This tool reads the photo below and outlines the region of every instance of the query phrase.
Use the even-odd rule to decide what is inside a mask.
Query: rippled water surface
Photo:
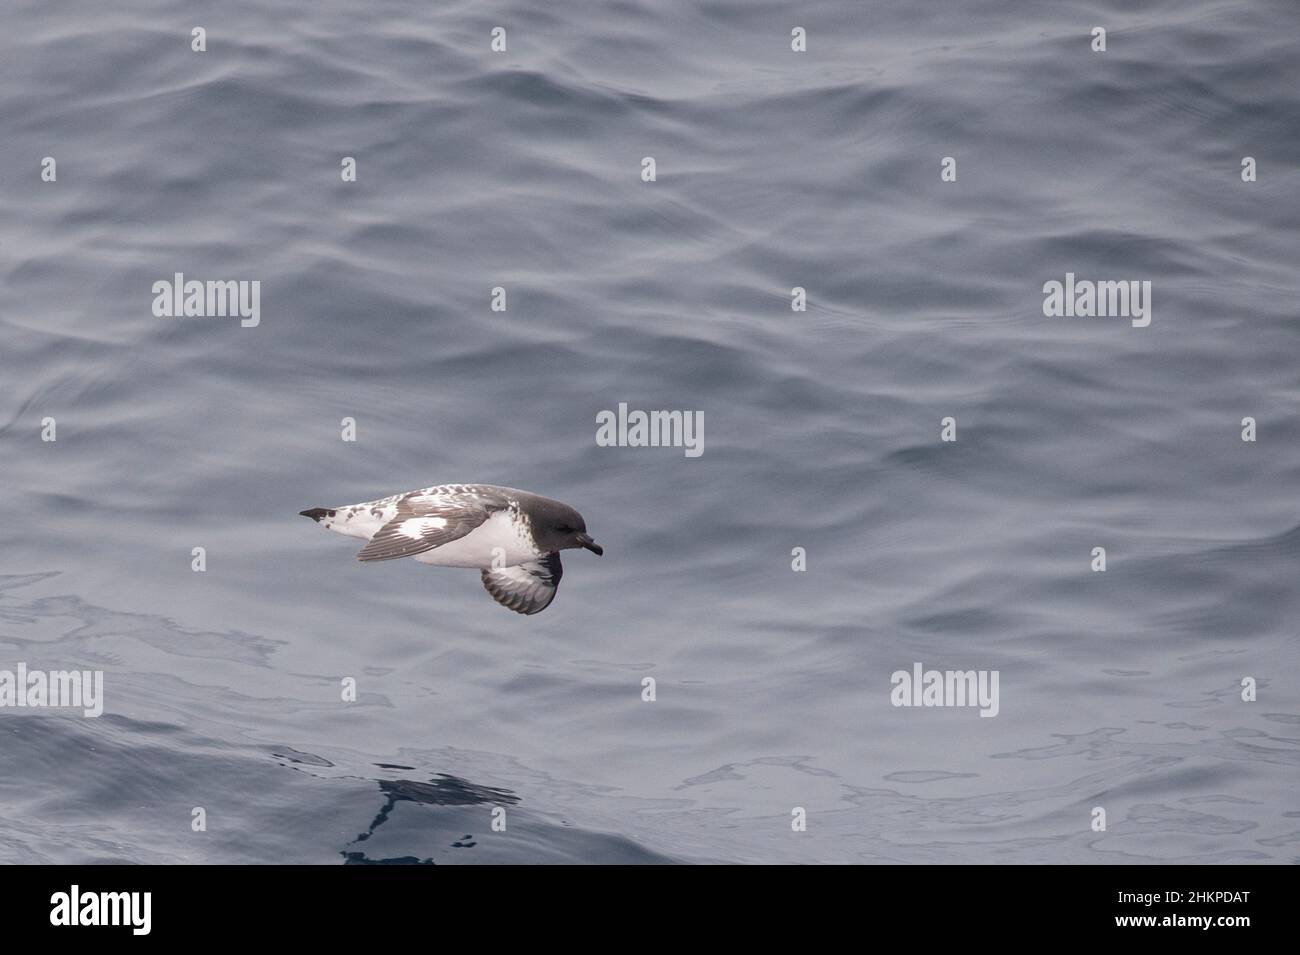
[[[1045,4],[970,3],[572,2],[104,4],[10,3],[0,40],[0,666],[104,671],[104,716],[0,709],[0,860],[22,862],[1295,862],[1300,851],[1298,291],[1300,14],[1290,1]],[[356,547],[296,516],[303,507],[357,502],[432,483],[468,481],[526,487],[577,506],[606,556],[569,551],[558,599],[543,615],[521,618],[491,603],[473,572],[352,560]],[[889,675],[913,666],[999,671],[1000,713],[892,707]],[[702,411],[705,453],[596,446],[594,416],[617,405]],[[1151,281],[1153,321],[1043,317],[1042,284],[1065,276]],[[261,321],[153,317],[151,285],[174,276],[261,281]],[[489,50],[492,27],[507,28],[507,53]],[[957,158],[958,182],[940,181],[942,157]],[[358,182],[341,181],[341,157],[357,158]],[[1106,53],[1089,49],[1096,25],[1109,29]],[[207,53],[190,50],[192,27],[207,29]],[[1257,160],[1258,182],[1242,182],[1241,157]],[[488,308],[495,286],[508,289],[508,311]],[[807,312],[791,311],[792,287],[807,288]],[[807,29],[807,53],[790,50],[793,27]],[[358,441],[339,440],[342,418],[356,419]],[[949,415],[959,440],[938,440]]]

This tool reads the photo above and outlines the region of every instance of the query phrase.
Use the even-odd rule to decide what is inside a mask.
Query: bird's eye
[[[556,529],[561,533],[571,533],[573,529],[567,525],[561,525]]]

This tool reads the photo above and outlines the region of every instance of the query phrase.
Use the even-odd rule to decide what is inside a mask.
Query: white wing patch
[[[398,503],[395,516],[375,533],[368,543],[357,555],[360,561],[389,560],[421,554],[464,537],[484,522],[490,513],[480,505],[469,503],[457,506],[445,501],[435,505],[414,502],[411,498],[405,498]]]
[[[430,531],[442,529],[447,526],[447,520],[441,517],[418,517],[405,520],[399,525],[398,531],[404,536],[414,540],[420,540]]]

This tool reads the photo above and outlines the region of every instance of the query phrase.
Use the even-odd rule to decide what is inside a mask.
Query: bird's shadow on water
[[[424,781],[404,776],[372,778],[353,775],[338,776],[314,773],[309,767],[335,768],[329,761],[285,747],[276,747],[273,753],[282,766],[322,779],[365,780],[378,786],[383,802],[366,828],[339,850],[344,865],[433,865],[438,861],[517,864],[528,863],[678,864],[683,860],[659,853],[617,833],[584,828],[542,812],[512,809],[508,834],[505,825],[505,807],[521,807],[524,799],[510,789],[473,783],[462,777],[446,773],[434,773]],[[483,806],[491,807],[492,831],[483,838],[466,831],[485,821]],[[381,770],[415,773],[414,766],[376,762]],[[418,854],[407,854],[415,845],[424,850]],[[470,856],[449,850],[475,850]],[[411,804],[407,811],[398,813],[400,804]],[[388,845],[388,851],[375,847],[376,842]]]
[[[411,856],[370,859],[364,852],[347,848],[372,838],[379,827],[387,822],[399,802],[407,802],[438,806],[453,806],[518,804],[518,797],[506,790],[480,786],[448,774],[440,774],[426,782],[404,779],[380,779],[378,785],[386,800],[367,829],[341,850],[345,865],[435,864],[431,858],[421,859]],[[470,833],[450,843],[453,848],[472,848],[477,844]]]
[[[437,773],[426,782],[404,778],[374,778],[385,801],[366,829],[339,850],[345,865],[434,865],[432,858],[405,856],[371,858],[363,851],[354,847],[369,840],[386,824],[400,803],[445,807],[464,807],[480,805],[519,805],[520,798],[509,790],[478,785],[448,773]],[[272,756],[295,771],[320,778],[341,778],[319,776],[306,767],[335,768],[335,764],[325,758],[286,746],[272,748]],[[473,848],[478,844],[472,834],[465,834],[450,841],[451,848]],[[416,767],[389,763],[377,763],[377,767],[383,770],[414,771]]]

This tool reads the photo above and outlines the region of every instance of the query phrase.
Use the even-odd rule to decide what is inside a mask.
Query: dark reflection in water
[[[366,831],[358,835],[354,842],[366,842],[386,822],[398,803],[405,802],[438,806],[464,806],[480,804],[513,805],[519,802],[518,797],[505,790],[476,785],[450,775],[443,774],[426,782],[401,779],[397,780],[379,780],[379,788],[387,799]],[[345,848],[342,853],[347,864],[436,864],[430,859],[421,860],[411,857],[369,859],[361,851],[350,851]],[[476,844],[471,835],[467,834],[451,843],[452,848],[473,848]]]

